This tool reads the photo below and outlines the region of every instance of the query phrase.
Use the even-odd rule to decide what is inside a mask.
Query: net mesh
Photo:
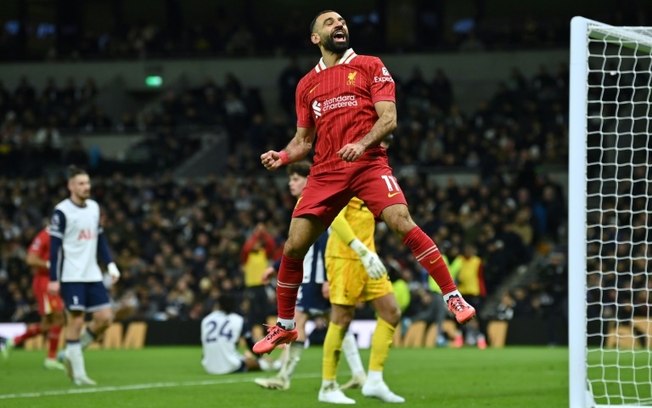
[[[601,405],[652,405],[652,325],[650,321],[650,302],[652,298],[652,153],[652,67],[651,62],[652,28],[632,28],[589,25],[588,62],[587,150],[586,154],[587,266],[587,380],[595,403]]]

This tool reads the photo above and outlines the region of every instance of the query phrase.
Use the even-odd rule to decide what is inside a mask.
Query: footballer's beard
[[[341,42],[335,42],[333,38],[329,36],[324,40],[322,42],[324,49],[335,54],[343,54],[349,47],[349,37],[346,33],[345,41]]]
[[[78,200],[82,202],[84,202],[88,199],[90,198],[90,190],[82,190],[84,191],[80,191],[77,195]]]

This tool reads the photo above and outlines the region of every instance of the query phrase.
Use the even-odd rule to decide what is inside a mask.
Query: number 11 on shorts
[[[390,175],[382,175],[381,177],[384,181],[386,185],[388,190],[388,194],[390,194],[393,192],[400,192],[401,190],[395,177]]]

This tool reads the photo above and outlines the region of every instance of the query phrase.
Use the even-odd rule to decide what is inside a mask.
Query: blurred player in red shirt
[[[343,17],[335,11],[327,10],[318,13],[310,25],[310,41],[320,49],[321,57],[317,65],[304,76],[297,85],[296,96],[297,129],[293,138],[282,151],[269,150],[261,155],[261,163],[269,170],[275,170],[285,165],[305,158],[314,147],[313,167],[305,189],[294,209],[277,279],[278,320],[276,326],[270,327],[268,334],[253,347],[255,353],[268,353],[279,345],[292,342],[297,338],[294,317],[295,304],[303,273],[303,260],[309,248],[345,205],[355,196],[361,199],[376,218],[382,219],[410,250],[416,259],[439,285],[449,310],[461,324],[475,317],[475,309],[463,299],[455,284],[436,244],[411,218],[405,197],[389,164],[386,150],[380,146],[381,141],[397,128],[394,79],[379,57],[356,54],[349,46],[349,29]]]
[[[53,295],[48,293],[50,254],[50,237],[46,227],[39,232],[30,245],[26,258],[27,265],[31,267],[34,274],[32,288],[34,296],[38,303],[38,311],[41,318],[41,323],[28,325],[26,332],[12,339],[5,339],[2,350],[6,358],[11,348],[21,345],[29,338],[46,333],[48,340],[48,350],[47,357],[44,362],[44,366],[49,369],[65,369],[64,365],[56,360],[56,356],[62,327],[64,323],[63,302],[59,295]]]

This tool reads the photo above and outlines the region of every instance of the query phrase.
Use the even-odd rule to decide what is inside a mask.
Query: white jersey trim
[[[351,62],[357,55],[353,50],[354,49],[350,48],[345,51],[343,55],[336,63],[336,65],[343,64],[347,64]],[[319,61],[318,63],[315,67],[316,72],[318,73],[328,68],[324,62],[322,57]]]

